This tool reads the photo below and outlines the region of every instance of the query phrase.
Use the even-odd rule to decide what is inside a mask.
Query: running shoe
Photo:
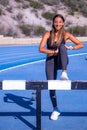
[[[66,72],[62,72],[62,74],[60,78],[60,80],[69,80],[69,79]]]
[[[50,118],[52,120],[57,120],[60,114],[61,113],[57,110],[54,110],[51,115]]]

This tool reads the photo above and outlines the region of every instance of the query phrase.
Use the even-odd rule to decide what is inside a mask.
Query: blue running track
[[[43,90],[42,93],[42,130],[78,130],[76,129],[83,130],[87,130],[87,100],[86,102],[87,96],[87,91],[82,90],[64,91],[56,91],[57,95],[58,102],[58,106],[61,112],[61,114],[56,122],[49,119],[49,117],[52,111],[52,105],[49,96],[49,91],[47,90]],[[38,43],[37,45],[27,46],[29,45],[23,46],[0,46],[0,80],[46,80],[45,73],[45,61],[46,55],[38,52]],[[0,130],[36,130],[36,98],[35,100],[36,95],[31,93],[35,93],[35,90],[22,90],[18,91],[14,90],[15,91],[5,90],[1,90],[0,93]],[[87,68],[86,70],[87,64],[87,45],[85,42],[84,44],[84,48],[80,50],[74,51],[76,50],[70,51],[68,51],[69,59],[69,63],[67,71],[70,80],[87,80]],[[56,78],[60,79],[61,71],[58,72],[58,77]]]

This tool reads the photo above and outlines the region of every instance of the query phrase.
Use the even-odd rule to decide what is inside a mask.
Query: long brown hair
[[[56,30],[54,26],[54,24],[55,18],[60,17],[63,21],[64,23],[65,21],[64,17],[60,14],[58,14],[54,16],[53,19],[52,32],[51,41],[51,45],[52,47],[55,41],[55,36]],[[57,41],[56,42],[57,46],[59,46],[61,42],[62,38],[63,39],[65,31],[63,26],[58,32],[57,35]]]

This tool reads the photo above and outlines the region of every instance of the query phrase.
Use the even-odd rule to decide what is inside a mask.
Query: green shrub
[[[56,5],[61,1],[59,0],[41,0],[41,3],[42,1],[45,5],[46,4],[50,6]]]
[[[87,1],[86,0],[82,1],[84,0],[61,0],[61,2],[65,3],[65,5],[69,7],[71,15],[72,14],[74,14],[74,12],[79,12],[83,14],[83,15],[87,17]]]
[[[27,35],[25,36],[30,36],[32,31],[32,26],[26,24],[22,24],[18,26],[20,27],[19,28],[22,30],[23,34]]]
[[[39,2],[31,0],[30,2],[30,6],[36,9],[42,9],[43,5]]]
[[[44,27],[40,26],[36,26],[34,32],[35,35],[38,36],[42,35],[42,34],[46,31]]]
[[[5,35],[8,36],[12,36],[13,34],[12,30],[13,32],[12,28],[8,28]]]
[[[84,27],[80,26],[77,26],[73,27],[69,27],[67,30],[71,33],[76,36],[87,36],[87,26],[82,26]]]
[[[47,12],[43,13],[42,16],[46,19],[52,20],[52,19],[55,15],[55,13]]]
[[[9,5],[9,0],[0,0],[0,5],[1,3],[4,7],[5,6]]]
[[[19,28],[23,31],[21,32],[27,36],[35,35],[38,36],[42,35],[45,31],[46,31],[44,27],[40,26],[34,26],[36,25],[33,26],[25,24],[21,24],[20,26],[19,24]]]
[[[24,2],[21,0],[14,0],[17,2]]]
[[[2,15],[4,13],[1,7],[0,9],[0,15]]]

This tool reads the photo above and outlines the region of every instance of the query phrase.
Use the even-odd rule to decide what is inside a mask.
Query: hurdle
[[[38,81],[34,81],[18,80],[2,80],[4,81],[0,81],[0,90],[36,90],[36,130],[41,130],[41,90],[47,89],[48,90],[87,90],[87,80],[72,80],[74,81],[68,80],[52,80]]]

